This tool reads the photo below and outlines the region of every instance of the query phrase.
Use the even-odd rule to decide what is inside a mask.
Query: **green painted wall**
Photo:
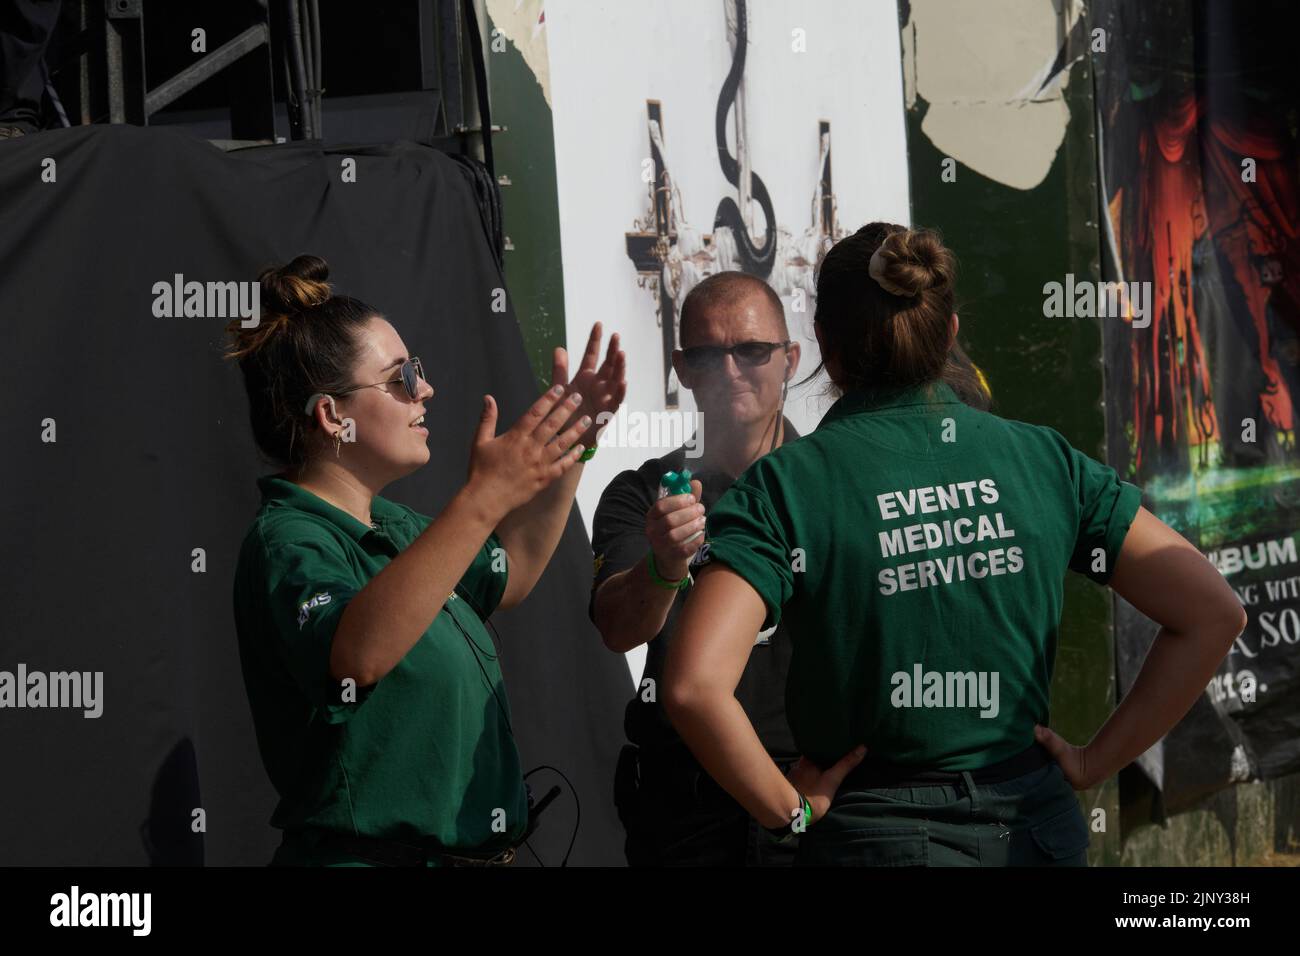
[[[501,186],[505,232],[513,248],[505,252],[505,269],[509,292],[540,391],[551,379],[553,347],[565,345],[564,302],[552,113],[536,80],[515,45],[506,40],[504,51],[487,53],[493,124],[507,129],[493,138],[496,173],[510,182]],[[485,13],[482,18],[489,36],[493,25]]]

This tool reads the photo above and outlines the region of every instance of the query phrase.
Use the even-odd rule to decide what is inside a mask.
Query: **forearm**
[[[373,684],[394,668],[426,631],[492,531],[497,518],[489,503],[481,501],[468,487],[461,490],[427,528],[358,592],[345,607],[331,643],[330,670],[336,680],[355,679],[360,687]]]
[[[1158,623],[1161,627],[1130,691],[1084,751],[1087,778],[1100,780],[1108,778],[1152,746],[1184,716],[1206,686],[1246,622],[1244,609],[1218,570],[1187,541],[1144,508],[1138,512],[1128,532],[1109,585],[1140,612]]]
[[[656,585],[649,576],[648,555],[632,567],[612,576],[602,583],[596,594],[594,605],[594,620],[606,646],[612,651],[625,652],[647,643],[658,635],[663,628],[678,592]]]
[[[535,586],[559,543],[571,511],[577,486],[584,468],[579,462],[561,477],[524,504],[510,512],[498,523],[495,530],[509,558],[509,572],[513,603],[522,600]]]
[[[1161,627],[1129,692],[1086,748],[1089,776],[1099,780],[1108,778],[1145,752],[1185,716],[1218,668],[1224,656],[1225,632],[1223,627],[1210,624],[1188,633],[1176,633]]]
[[[679,697],[667,707],[671,721],[702,767],[763,826],[774,827],[791,824],[791,812],[800,806],[799,793],[780,771],[767,752],[734,694],[711,692],[684,700]]]

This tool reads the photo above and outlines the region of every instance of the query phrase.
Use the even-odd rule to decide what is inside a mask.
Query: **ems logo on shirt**
[[[331,595],[327,592],[319,592],[300,606],[297,622],[300,630],[308,620],[311,609],[330,603],[331,599]]]

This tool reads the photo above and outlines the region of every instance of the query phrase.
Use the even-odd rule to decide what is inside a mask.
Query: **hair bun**
[[[329,274],[329,267],[323,258],[311,255],[299,255],[286,265],[264,269],[259,276],[261,287],[261,300],[267,310],[273,313],[290,314],[312,308],[329,300],[332,294],[331,288],[327,281]]]
[[[925,229],[901,229],[886,236],[879,247],[878,256],[880,275],[876,277],[881,286],[897,295],[916,296],[930,289],[942,289],[951,285],[955,277],[955,259],[935,232]]]

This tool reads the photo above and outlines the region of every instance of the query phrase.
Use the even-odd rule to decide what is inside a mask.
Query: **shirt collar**
[[[258,478],[257,483],[262,493],[264,505],[275,502],[277,507],[287,507],[326,519],[359,541],[366,535],[376,530],[297,484],[279,475],[268,475]],[[371,503],[371,516],[382,530],[391,521],[404,519],[405,515],[400,508],[376,494]]]
[[[881,387],[866,389],[856,389],[845,392],[823,416],[822,423],[847,415],[914,406],[928,406],[961,403],[949,385],[939,380],[920,385],[902,388],[891,388]]]
[[[682,467],[691,468],[691,462],[699,459],[686,458],[687,445],[682,445],[662,460],[678,463],[677,471]],[[786,416],[782,415],[783,428],[782,437],[782,446],[801,437],[794,425]],[[692,467],[692,472],[694,477],[710,473],[707,471],[698,471]],[[727,475],[728,480],[733,481],[737,476]],[[692,437],[692,442],[696,442],[698,438],[698,434]]]

